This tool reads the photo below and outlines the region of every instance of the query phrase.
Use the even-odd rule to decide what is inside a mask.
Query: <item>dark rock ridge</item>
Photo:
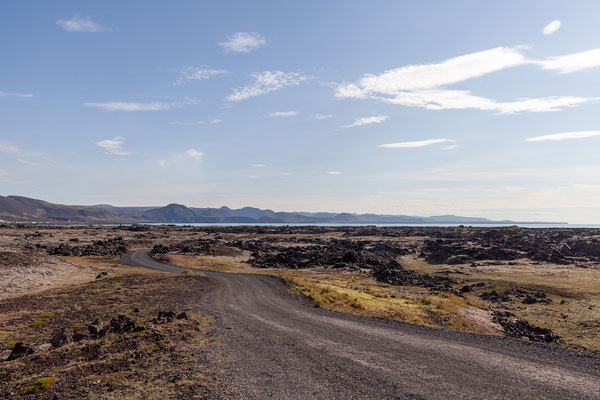
[[[122,237],[118,237],[105,240],[100,240],[88,245],[82,246],[74,246],[64,243],[52,248],[47,249],[48,253],[52,255],[67,256],[95,256],[118,255],[123,255],[127,253],[128,249],[126,244]]]

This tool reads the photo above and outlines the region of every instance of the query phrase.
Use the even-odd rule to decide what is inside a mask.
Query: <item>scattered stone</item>
[[[500,294],[494,290],[490,292],[484,292],[478,295],[482,300],[484,300],[494,302],[505,302],[510,301],[510,299],[509,295],[505,292]]]
[[[96,320],[89,325],[88,324],[88,329],[91,335],[95,337],[101,337],[100,334],[101,333],[103,328],[102,325],[99,320]]]
[[[80,333],[74,333],[73,336],[73,340],[74,342],[78,342],[82,340],[87,338],[87,335]]]
[[[106,276],[107,276],[108,273],[105,271],[101,272],[101,273],[97,275],[95,279],[100,279]]]
[[[110,325],[111,329],[116,333],[123,333],[131,331],[135,328],[135,322],[130,318],[124,315],[120,315],[110,320]]]
[[[51,345],[55,348],[58,348],[70,343],[73,341],[73,334],[70,330],[66,329],[63,328],[55,333],[50,340]]]
[[[465,285],[461,287],[459,291],[461,293],[465,293],[472,292],[473,289],[471,285]]]
[[[159,311],[158,314],[158,319],[171,319],[171,321],[174,317],[175,316],[173,311]]]
[[[9,361],[23,357],[34,353],[34,349],[26,345],[22,342],[17,342],[14,346],[10,354],[6,360],[7,361]]]
[[[188,314],[184,311],[177,315],[176,319],[180,320],[183,319],[187,320],[189,319]]]

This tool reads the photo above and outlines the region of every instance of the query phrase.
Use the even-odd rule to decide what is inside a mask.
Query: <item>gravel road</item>
[[[202,271],[216,283],[199,301],[202,310],[214,315],[218,338],[229,359],[224,380],[229,387],[237,387],[237,392],[226,397],[244,399],[535,399],[600,399],[600,355],[507,338],[438,330],[386,320],[352,316],[312,307],[307,300],[290,295],[279,279],[265,276]],[[131,252],[123,258],[122,264],[180,273],[183,268],[158,262],[152,259],[145,250]]]

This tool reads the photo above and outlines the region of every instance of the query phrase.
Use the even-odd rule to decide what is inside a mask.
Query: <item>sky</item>
[[[600,221],[600,1],[358,1],[342,0],[320,1],[49,1],[0,2],[0,194],[27,196],[65,204],[162,205],[174,202],[196,207],[253,206],[281,211],[319,211],[419,215],[450,214],[525,221],[538,220],[590,224]]]

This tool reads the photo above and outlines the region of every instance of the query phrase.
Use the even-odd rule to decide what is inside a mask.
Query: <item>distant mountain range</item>
[[[250,207],[232,209],[224,206],[219,208],[195,208],[173,203],[163,207],[119,207],[103,204],[91,206],[65,205],[55,204],[35,199],[18,196],[0,196],[0,220],[10,222],[84,223],[214,223],[245,223],[250,224],[273,223],[311,223],[384,224],[442,223],[477,224],[512,224],[517,223],[512,221],[494,221],[484,218],[447,215],[424,217],[400,215],[363,214],[343,213],[277,212]],[[523,223],[535,223],[544,224],[544,222],[519,222]]]

